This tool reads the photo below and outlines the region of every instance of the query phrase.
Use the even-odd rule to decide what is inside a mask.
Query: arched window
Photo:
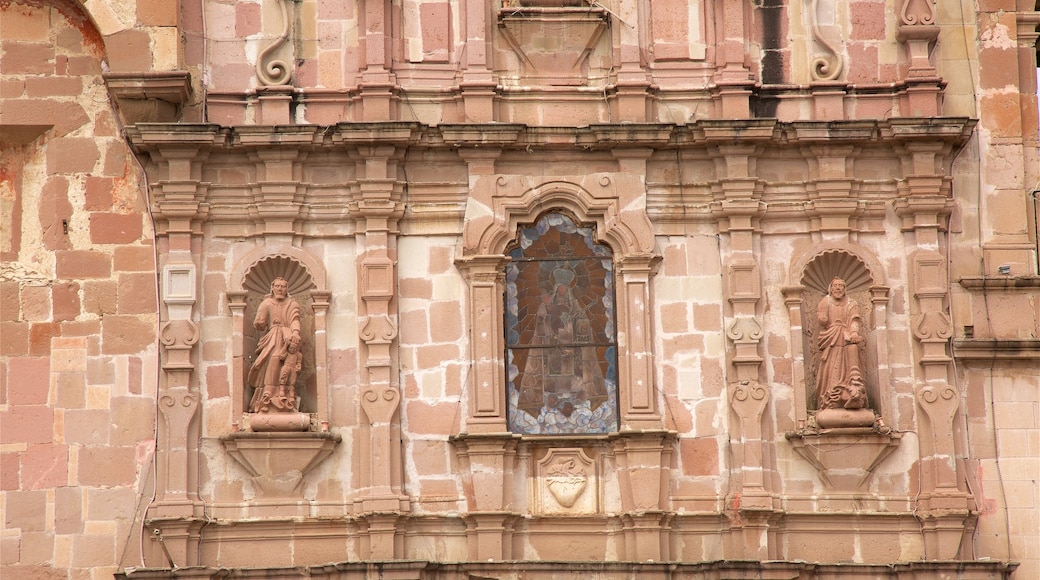
[[[616,311],[615,307],[613,254],[608,247],[595,241],[593,227],[579,226],[563,213],[553,212],[542,215],[533,226],[522,226],[508,254],[511,259],[505,269],[505,338],[507,370],[508,425],[511,432],[523,434],[592,434],[616,432],[618,427]]]

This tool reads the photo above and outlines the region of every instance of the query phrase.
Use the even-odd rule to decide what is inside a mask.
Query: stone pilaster
[[[402,185],[397,179],[397,166],[401,150],[392,143],[359,144],[356,150],[358,182],[356,202],[358,253],[358,303],[361,377],[360,394],[362,414],[360,459],[362,496],[361,510],[366,513],[392,513],[407,509],[407,501],[402,492],[402,464],[398,410],[400,406],[396,349],[398,332],[396,273],[397,253],[397,223],[403,209],[400,201]],[[391,551],[395,543],[380,535],[387,525],[375,525],[377,539],[371,541],[372,559],[392,559],[400,556]]]
[[[394,107],[394,93],[397,88],[394,76],[390,69],[392,57],[392,40],[394,33],[391,0],[362,0],[357,7],[361,16],[360,22],[363,29],[359,32],[365,41],[360,45],[364,47],[359,87],[361,103],[361,121],[384,121],[396,118]]]

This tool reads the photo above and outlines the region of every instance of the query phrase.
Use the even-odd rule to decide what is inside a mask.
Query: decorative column
[[[722,0],[716,7],[716,69],[714,78],[717,94],[716,117],[731,119],[746,119],[751,117],[750,106],[751,91],[754,84],[750,70],[745,66],[746,42],[752,36],[746,27],[747,20],[744,10],[748,4],[740,0]]]
[[[467,419],[463,430],[468,433],[507,433],[508,429],[506,423],[504,369],[503,304],[505,256],[476,254],[457,259],[456,265],[469,282],[468,313],[472,365],[465,391],[469,394]],[[495,174],[495,161],[502,152],[497,148],[468,148],[459,150],[460,157],[467,162],[470,191],[469,206],[481,208],[481,221],[486,221],[489,228],[493,222],[493,198],[497,182]]]
[[[396,296],[397,224],[404,210],[401,201],[402,185],[397,179],[397,166],[403,151],[394,144],[376,143],[359,145],[356,150],[358,189],[356,196],[358,255],[358,297],[361,377],[360,392],[362,413],[360,458],[361,508],[368,531],[369,558],[379,560],[400,558],[395,547],[395,522],[401,512],[408,509],[407,497],[402,492],[402,456],[398,410],[400,405],[396,351],[398,333],[397,300]]]
[[[462,95],[465,118],[472,123],[485,123],[494,121],[494,102],[497,82],[493,74],[492,43],[489,37],[491,29],[489,22],[492,3],[484,0],[462,0],[459,4],[461,15],[465,49],[460,57],[463,61],[462,77],[459,87]]]
[[[614,27],[615,33],[613,44],[619,56],[616,84],[617,96],[617,122],[644,122],[648,120],[648,91],[650,87],[650,81],[645,70],[643,47],[648,46],[648,41],[646,3],[639,0],[618,0],[616,17],[620,21],[620,25]]]
[[[940,28],[935,21],[935,0],[902,0],[899,15],[897,39],[905,45],[909,62],[909,67],[905,81],[907,96],[906,102],[908,110],[904,111],[903,116],[912,117],[931,117],[940,115],[941,94],[944,83],[930,57],[931,48],[938,38]]]
[[[854,180],[849,175],[849,159],[854,157],[857,147],[850,145],[813,144],[803,147],[802,152],[810,167],[812,181],[809,185],[809,202],[807,212],[812,219],[811,229],[820,233],[821,239],[848,242],[852,225],[851,220],[856,213],[859,202],[852,194]],[[862,137],[869,139],[869,134]]]
[[[514,476],[516,470],[517,448],[522,436],[509,433],[489,433],[485,434],[464,434],[451,438],[461,463],[461,471],[468,506],[465,516],[470,560],[476,561],[503,560],[512,559],[511,541],[512,523],[519,515],[513,511],[512,501]]]
[[[614,440],[614,451],[618,466],[618,480],[621,491],[622,523],[626,541],[626,557],[630,560],[644,560],[667,561],[671,559],[667,530],[667,526],[674,514],[667,510],[668,491],[671,456],[677,436],[675,432],[656,430],[644,432],[624,433]]]
[[[167,178],[153,185],[153,213],[166,238],[167,251],[165,262],[162,266],[161,299],[166,310],[160,324],[160,357],[162,368],[158,397],[159,416],[156,453],[157,469],[155,500],[148,509],[145,526],[161,543],[166,556],[154,561],[163,563],[166,558],[181,566],[197,565],[197,548],[200,536],[202,504],[198,496],[199,475],[197,469],[200,426],[197,418],[200,401],[195,366],[195,347],[199,339],[199,327],[195,320],[194,306],[198,292],[196,256],[193,251],[193,233],[205,213],[197,200],[200,184],[197,180],[200,147],[176,146],[153,153],[153,161],[165,166]]]
[[[359,88],[362,108],[361,121],[387,121],[393,119],[392,101],[396,83],[390,68],[392,53],[392,43],[394,31],[391,27],[393,20],[391,16],[392,7],[390,0],[364,0],[358,2],[362,28],[363,66]]]
[[[768,387],[761,382],[761,365],[763,358],[759,352],[759,344],[762,337],[762,322],[757,310],[761,295],[760,269],[755,259],[754,245],[755,221],[764,209],[758,198],[760,185],[753,175],[757,146],[753,144],[717,145],[714,150],[722,199],[712,204],[712,213],[719,223],[719,231],[729,240],[722,257],[726,267],[726,291],[730,315],[725,330],[732,346],[728,386],[730,407],[736,420],[730,430],[730,444],[733,451],[731,489],[727,498],[727,509],[734,513],[732,541],[740,544],[740,554],[763,559],[775,557],[768,535],[774,515],[773,499],[769,493],[765,474],[767,450],[762,425],[763,414],[770,400]]]
[[[903,220],[903,230],[913,232],[915,249],[910,253],[908,278],[914,300],[911,304],[911,329],[916,340],[920,377],[916,387],[916,399],[923,415],[920,426],[921,462],[921,487],[915,511],[922,522],[927,559],[953,559],[957,554],[965,530],[974,528],[970,494],[960,489],[956,458],[958,453],[953,435],[960,395],[954,386],[948,345],[953,333],[947,298],[949,283],[945,256],[939,251],[940,234],[946,217],[952,209],[952,202],[947,196],[950,179],[941,173],[951,150],[948,144],[931,141],[925,143],[909,143],[905,145],[908,158],[903,162],[909,175],[904,178],[903,196],[896,200],[896,212]]]

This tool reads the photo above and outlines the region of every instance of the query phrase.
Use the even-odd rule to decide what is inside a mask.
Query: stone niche
[[[803,267],[799,285],[784,288],[792,324],[792,342],[795,346],[796,375],[803,378],[803,384],[796,388],[796,417],[798,428],[785,434],[795,451],[818,471],[824,486],[833,493],[855,493],[864,488],[876,468],[898,445],[901,435],[892,433],[882,417],[884,388],[889,382],[889,358],[887,352],[887,311],[888,291],[864,258],[850,249],[829,249],[812,256]]]
[[[261,249],[248,256],[240,273],[241,288],[227,293],[233,320],[233,432],[221,439],[226,451],[244,468],[266,497],[288,497],[297,491],[304,476],[331,454],[341,439],[339,435],[329,432],[327,400],[325,321],[330,295],[324,288],[324,273],[319,266],[297,249],[290,247],[265,256]]]

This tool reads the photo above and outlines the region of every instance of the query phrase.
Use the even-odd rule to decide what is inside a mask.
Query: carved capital
[[[944,428],[950,425],[959,406],[959,397],[956,389],[948,384],[935,385],[927,384],[919,388],[916,394],[917,401],[932,422],[933,429]]]
[[[953,333],[953,328],[950,316],[945,312],[927,312],[918,314],[913,317],[913,333],[916,338],[923,342],[944,342],[951,338]]]
[[[361,406],[369,420],[372,424],[383,423],[388,423],[392,417],[398,406],[400,401],[400,394],[395,388],[385,388],[380,390],[370,389],[364,392],[361,397]]]
[[[751,380],[733,382],[729,384],[731,406],[741,420],[745,425],[750,421],[757,421],[761,416],[769,399],[768,390],[757,381]]]
[[[160,341],[166,348],[166,361],[162,367],[167,370],[184,369],[193,369],[194,365],[190,362],[191,350],[199,338],[199,330],[197,325],[189,320],[172,320],[164,323],[160,328],[159,337]]]
[[[360,337],[367,343],[382,344],[389,343],[397,336],[398,330],[397,325],[389,315],[383,314],[365,316],[359,332]]]
[[[727,335],[734,343],[741,344],[757,344],[763,336],[762,327],[758,320],[754,317],[739,317],[732,321],[727,330]]]

